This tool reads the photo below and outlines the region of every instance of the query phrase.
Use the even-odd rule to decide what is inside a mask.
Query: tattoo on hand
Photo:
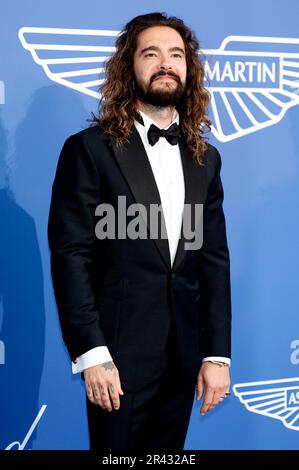
[[[114,368],[114,364],[113,361],[107,361],[109,362],[105,362],[100,365],[106,369],[104,370],[112,370]]]

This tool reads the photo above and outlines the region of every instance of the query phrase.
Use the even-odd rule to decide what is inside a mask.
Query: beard
[[[152,105],[158,107],[163,107],[176,106],[180,104],[183,99],[185,95],[185,88],[182,83],[179,77],[171,73],[161,73],[161,72],[154,75],[151,79],[149,84],[145,87],[140,84],[136,78],[136,95],[138,99],[144,103]],[[171,76],[175,79],[177,84],[175,88],[173,86],[169,87],[164,85],[159,87],[158,86],[155,90],[152,86],[153,81],[159,76],[164,76],[162,75],[167,75]]]

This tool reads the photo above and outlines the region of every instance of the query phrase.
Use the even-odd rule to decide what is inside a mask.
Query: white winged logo
[[[245,406],[247,410],[256,413],[279,420],[288,428],[294,430],[299,431],[299,377],[295,378],[291,378],[276,380],[253,382],[239,384],[235,384],[233,388],[233,392]]]
[[[211,94],[210,116],[212,120],[212,132],[219,141],[227,142],[277,123],[282,119],[288,109],[299,104],[299,38],[286,38],[243,36],[227,36],[218,49],[202,49],[205,56],[206,85]],[[120,32],[111,30],[95,30],[24,27],[19,30],[19,38],[23,47],[30,52],[35,62],[42,66],[47,76],[53,81],[98,99],[99,95],[98,91],[100,84],[104,81],[105,63],[115,50],[115,39]]]

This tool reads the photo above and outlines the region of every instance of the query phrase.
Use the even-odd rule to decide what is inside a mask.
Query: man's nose
[[[171,69],[171,65],[169,57],[165,55],[163,55],[161,56],[160,65],[160,69],[162,69],[166,70]]]
[[[171,66],[167,66],[161,65],[160,68],[160,70],[164,70],[166,72],[169,70],[171,70]]]

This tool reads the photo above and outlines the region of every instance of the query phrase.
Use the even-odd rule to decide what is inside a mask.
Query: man
[[[52,276],[64,340],[73,363],[73,373],[81,372],[86,386],[90,449],[183,449],[196,386],[197,399],[203,398],[201,415],[211,410],[229,394],[230,380],[229,375],[231,332],[231,308],[229,258],[223,209],[223,191],[220,176],[221,161],[218,151],[206,142],[203,135],[210,122],[206,115],[209,96],[203,85],[204,69],[198,54],[199,45],[191,30],[180,20],[157,12],[136,17],[128,23],[116,43],[116,52],[106,65],[106,79],[101,88],[102,95],[100,117],[93,116],[93,126],[67,138],[61,153],[53,186],[49,223],[49,236]],[[127,208],[137,203],[150,212],[151,205],[162,205],[162,225],[168,236],[149,237],[153,229],[147,218],[147,237],[103,236],[98,224],[99,206],[104,203],[114,208],[116,221],[120,218],[119,197],[125,198]],[[189,249],[182,229],[185,210],[187,206],[203,206],[203,244],[196,249]],[[128,227],[132,221],[128,210],[126,221]]]

